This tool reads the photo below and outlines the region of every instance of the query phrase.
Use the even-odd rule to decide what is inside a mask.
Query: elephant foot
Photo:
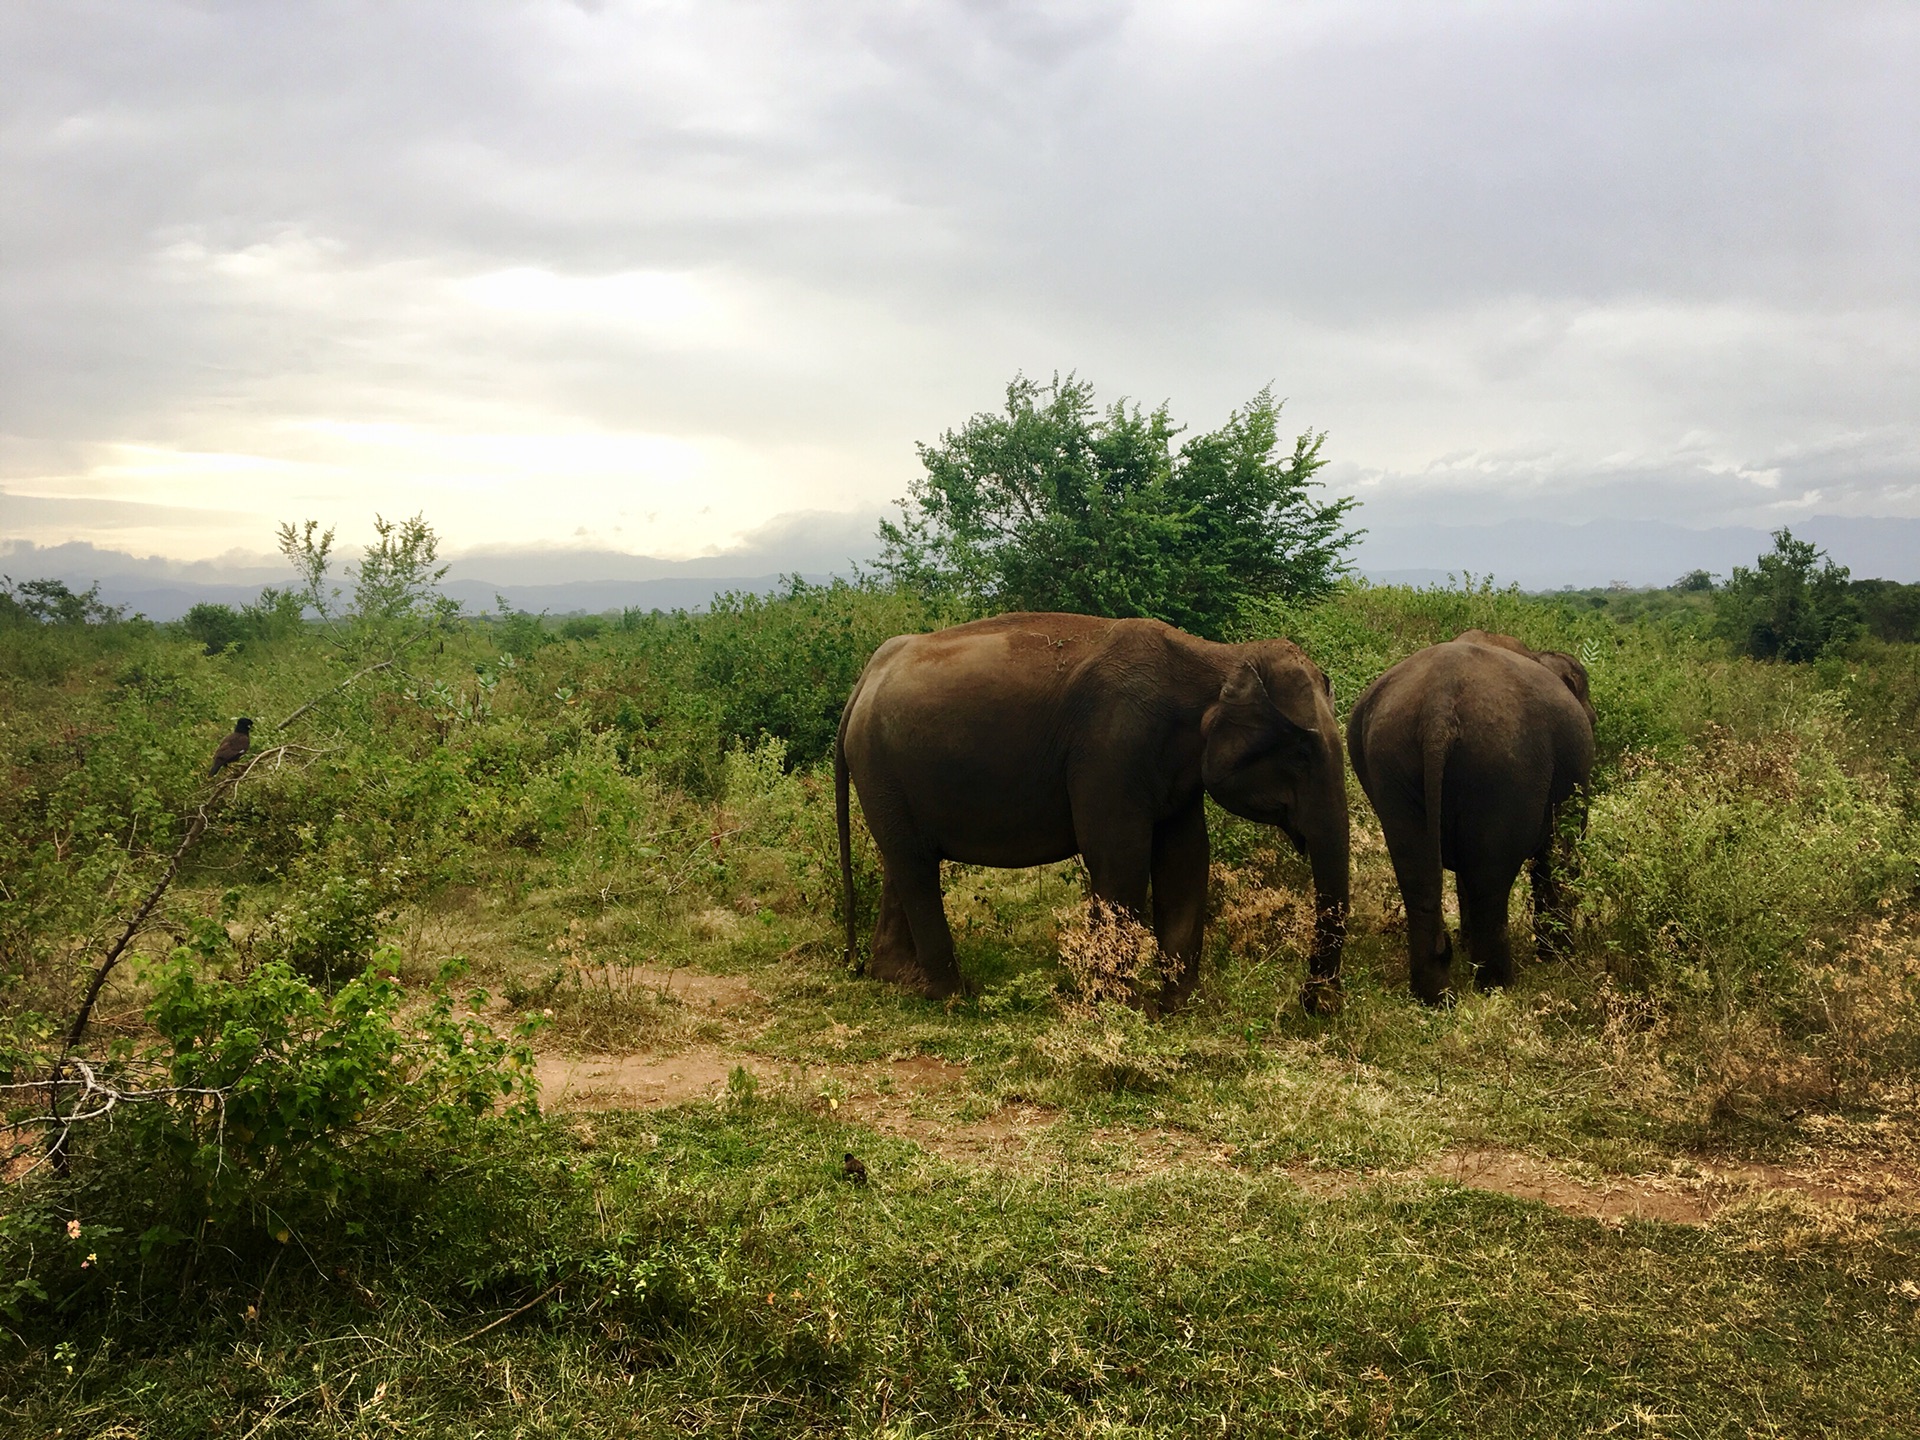
[[[1422,1005],[1430,1009],[1449,1011],[1457,1006],[1457,996],[1450,985],[1443,985],[1436,990],[1428,990],[1416,989],[1415,995]]]
[[[1344,1007],[1344,993],[1338,976],[1311,976],[1304,985],[1300,995],[1301,1006],[1307,1015],[1320,1018],[1330,1018],[1341,1013]]]
[[[1497,972],[1487,969],[1476,969],[1474,984],[1477,991],[1481,993],[1488,993],[1507,988],[1512,984],[1512,976],[1510,972]]]
[[[868,978],[896,985],[909,989],[925,991],[929,985],[929,978],[910,949],[904,953],[893,948],[875,945],[865,965],[865,973]]]
[[[963,979],[957,975],[945,978],[924,977],[918,987],[927,998],[937,1001],[944,1001],[968,995],[968,989]]]

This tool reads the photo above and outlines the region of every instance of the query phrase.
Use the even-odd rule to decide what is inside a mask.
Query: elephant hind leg
[[[873,961],[868,969],[875,977],[922,989],[930,998],[943,999],[963,992],[964,987],[955,960],[952,936],[945,917],[940,888],[940,864],[938,858],[903,860],[887,857],[880,920],[876,927]],[[882,963],[883,931],[887,941],[888,962]],[[889,895],[892,899],[892,920],[889,914]],[[903,943],[900,933],[903,928],[907,932]]]
[[[872,978],[919,988],[924,985],[924,979],[906,912],[892,876],[888,872],[883,881],[869,959],[864,972]]]
[[[1512,985],[1513,965],[1508,928],[1510,894],[1518,869],[1490,874],[1461,873],[1458,877],[1462,922],[1462,935],[1474,967],[1476,988],[1484,991]]]
[[[1426,1005],[1450,1005],[1453,951],[1442,911],[1443,875],[1436,857],[1417,830],[1411,842],[1396,843],[1396,830],[1388,829],[1388,847],[1406,913],[1410,986],[1416,998]],[[1413,823],[1424,828],[1424,821],[1416,819]]]

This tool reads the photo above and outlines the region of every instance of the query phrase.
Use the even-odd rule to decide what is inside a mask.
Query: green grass
[[[1572,1219],[1527,1203],[1439,1184],[1380,1183],[1334,1201],[1312,1199],[1284,1179],[1207,1169],[1118,1185],[1078,1167],[1036,1177],[959,1168],[784,1103],[541,1126],[485,1172],[448,1183],[427,1213],[477,1204],[495,1169],[540,1170],[546,1223],[578,1225],[626,1261],[625,1272],[573,1278],[550,1293],[532,1276],[465,1303],[432,1285],[433,1261],[404,1245],[323,1276],[291,1253],[259,1288],[215,1293],[163,1335],[122,1336],[94,1321],[69,1328],[70,1363],[40,1344],[8,1357],[0,1413],[18,1434],[243,1435],[273,1412],[287,1433],[513,1434],[1196,1434],[1512,1435],[1905,1433],[1920,1389],[1915,1303],[1898,1292],[1911,1234],[1796,1238],[1791,1215],[1739,1213],[1710,1229]],[[861,1150],[875,1182],[863,1190],[837,1177],[841,1149]],[[547,1298],[482,1334],[474,1333],[544,1293]]]

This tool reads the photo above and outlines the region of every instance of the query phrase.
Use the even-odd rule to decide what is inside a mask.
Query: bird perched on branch
[[[208,773],[209,777],[218,774],[224,767],[242,757],[249,749],[252,720],[247,717],[240,717],[236,722],[234,730],[224,738],[216,750]]]
[[[856,1184],[867,1185],[869,1176],[865,1166],[852,1152],[845,1152],[843,1163],[843,1177]]]

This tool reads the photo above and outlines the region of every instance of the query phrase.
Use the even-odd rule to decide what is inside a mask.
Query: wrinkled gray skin
[[[1538,954],[1550,957],[1564,952],[1570,919],[1552,865],[1559,810],[1571,802],[1576,825],[1584,827],[1586,790],[1594,759],[1594,718],[1584,666],[1561,652],[1535,652],[1512,637],[1475,630],[1411,656],[1379,677],[1355,705],[1348,726],[1348,746],[1356,775],[1380,820],[1407,912],[1410,980],[1414,993],[1429,1005],[1450,1002],[1451,945],[1441,913],[1442,868],[1455,871],[1463,937],[1480,989],[1510,985],[1514,969],[1507,929],[1510,890],[1523,865],[1531,860]]]
[[[1310,861],[1316,886],[1316,938],[1304,1000],[1310,1010],[1336,1002],[1348,896],[1348,824],[1341,746],[1326,676],[1287,640],[1222,646],[1154,621],[1056,614],[1010,614],[933,633],[895,637],[878,648],[844,710],[835,755],[849,964],[854,955],[848,788],[852,783],[883,859],[884,881],[867,973],[943,997],[963,990],[940,892],[940,861],[1022,868],[1084,856],[1094,894],[1150,922],[1175,971],[1166,999],[1175,1003],[1195,984],[1203,939],[1209,866],[1204,794],[1239,816],[1280,827]]]

